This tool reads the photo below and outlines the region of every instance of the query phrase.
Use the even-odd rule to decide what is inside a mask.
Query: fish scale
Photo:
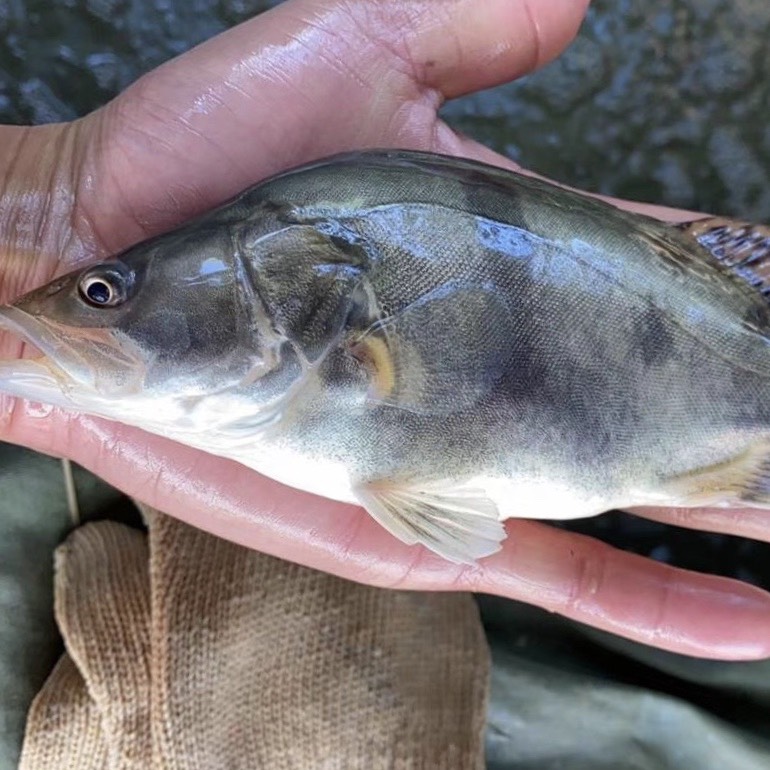
[[[476,162],[417,152],[383,150],[344,154],[300,167],[264,181],[199,219],[32,292],[0,310],[0,324],[39,348],[41,359],[0,362],[0,390],[131,424],[248,466],[285,484],[344,502],[359,503],[393,535],[460,563],[494,553],[506,535],[501,522],[509,517],[572,518],[633,506],[770,505],[770,360],[767,292],[768,228],[717,217],[674,227],[533,178]]]

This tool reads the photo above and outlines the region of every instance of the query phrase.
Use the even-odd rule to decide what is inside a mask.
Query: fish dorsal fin
[[[444,558],[457,563],[469,563],[498,551],[506,535],[495,504],[483,489],[476,489],[447,480],[434,482],[406,482],[388,479],[364,483],[355,488],[356,495],[369,514],[394,536],[410,545],[421,544]]]
[[[695,240],[716,259],[757,289],[766,297],[770,297],[770,226],[722,217],[710,217],[676,225],[684,235]]]
[[[657,253],[661,260],[660,264],[667,267],[673,285],[678,281],[686,282],[703,292],[703,296],[716,300],[726,314],[732,314],[747,330],[765,337],[770,336],[770,304],[753,280],[749,280],[700,241],[701,230],[704,220],[676,225],[664,225],[648,218],[642,218],[634,235],[636,239]]]

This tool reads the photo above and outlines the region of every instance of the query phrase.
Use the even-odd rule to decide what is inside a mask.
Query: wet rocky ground
[[[536,170],[581,187],[615,195],[761,219],[770,217],[770,125],[767,118],[770,101],[770,4],[763,0],[595,0],[576,42],[560,60],[527,79],[453,102],[444,109],[451,122]],[[261,0],[0,0],[0,119],[6,122],[45,122],[76,117],[100,105],[147,70],[208,37],[276,3]]]

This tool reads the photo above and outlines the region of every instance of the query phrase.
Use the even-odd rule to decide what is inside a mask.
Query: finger
[[[546,4],[523,0],[358,0],[292,0],[209,41],[143,77],[105,109],[90,118],[89,151],[82,170],[85,183],[77,190],[78,205],[107,251],[114,251],[150,233],[158,232],[230,196],[274,171],[332,152],[369,146],[430,147],[438,125],[436,111],[443,98],[509,80],[554,57],[574,35],[588,0],[555,0]]]
[[[538,522],[512,522],[509,526],[509,543],[503,552],[482,563],[479,574],[471,574],[469,585],[473,590],[500,595],[539,605],[570,618],[633,640],[686,655],[727,660],[748,660],[770,657],[770,594],[739,581],[680,569],[614,548],[592,538],[556,529]]]
[[[745,537],[770,543],[770,510],[754,508],[640,508],[630,509],[631,512],[649,519],[686,528]]]
[[[88,251],[73,224],[73,163],[80,153],[79,124],[41,126],[35,128],[0,126],[0,301],[6,301],[50,278],[52,269],[61,255],[84,256]]]
[[[399,42],[394,35],[388,46],[392,48],[401,44],[416,81],[425,87],[435,88],[446,99],[452,98],[510,81],[535,70],[549,62],[561,53],[573,39],[585,14],[589,0],[554,0],[544,3],[533,0],[462,0],[451,2],[415,5],[421,18],[419,35],[409,34]]]
[[[591,539],[534,522],[508,522],[509,536],[502,551],[472,567],[453,565],[418,547],[409,547],[391,537],[362,510],[292,490],[252,472],[234,462],[208,456],[132,428],[112,425],[99,419],[69,417],[55,410],[50,419],[39,420],[22,411],[15,413],[16,433],[23,431],[34,448],[53,453],[64,452],[128,494],[210,532],[261,551],[352,579],[392,587],[435,590],[470,590],[500,595],[534,604],[622,636],[684,654],[723,659],[751,659],[770,656],[770,595],[758,589],[729,579],[684,571],[615,549]],[[32,431],[35,421],[45,429]]]

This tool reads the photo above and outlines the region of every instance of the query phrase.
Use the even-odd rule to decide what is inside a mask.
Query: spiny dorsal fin
[[[756,224],[724,217],[711,217],[683,223],[677,226],[685,235],[695,240],[718,260],[760,291],[765,297],[770,297],[770,225]]]

